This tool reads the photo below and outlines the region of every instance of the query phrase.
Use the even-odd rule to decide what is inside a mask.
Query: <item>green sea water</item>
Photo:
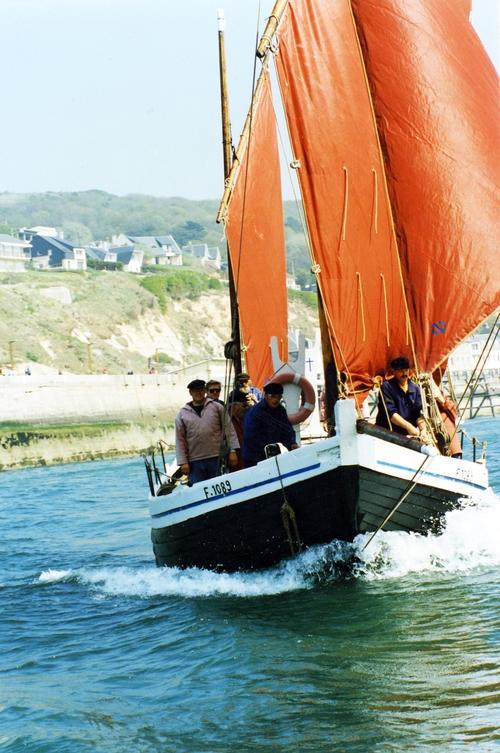
[[[216,574],[202,570],[155,569],[150,542],[146,479],[140,458],[10,471],[0,476],[0,751],[7,753],[292,753],[431,751],[485,753],[499,750],[500,680],[498,665],[500,630],[498,599],[500,508],[495,492],[489,491],[479,506],[449,512],[442,535],[425,537],[382,532],[365,551],[363,536],[352,545],[333,544],[312,550],[270,571],[251,574]],[[500,478],[498,421],[477,418],[473,431],[490,439],[490,481],[498,493]]]

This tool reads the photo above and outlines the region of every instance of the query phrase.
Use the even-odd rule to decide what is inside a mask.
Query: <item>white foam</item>
[[[396,532],[381,532],[367,545],[370,535],[357,536],[354,543],[358,563],[355,568],[355,573],[358,577],[375,578],[399,577],[410,573],[436,571],[451,573],[467,573],[478,568],[499,566],[500,562],[499,532],[500,528],[500,506],[498,497],[489,489],[478,504],[464,503],[463,507],[447,513],[444,520],[444,528],[441,534],[426,536]]]
[[[45,583],[52,582],[56,582],[67,579],[72,576],[72,570],[58,570],[50,569],[42,572],[38,578],[39,582],[43,582]]]
[[[306,587],[301,574],[285,565],[275,570],[256,573],[218,573],[194,568],[183,570],[176,568],[147,568],[140,570],[124,568],[80,572],[81,581],[94,587],[102,594],[111,595],[128,595],[146,598],[161,595],[169,596],[174,595],[189,597],[224,595],[247,597],[277,594]]]
[[[359,535],[352,544],[337,541],[324,546],[312,547],[297,558],[285,562],[270,570],[251,573],[215,573],[208,570],[146,567],[142,568],[108,568],[77,570],[45,570],[39,577],[39,582],[54,583],[71,578],[88,587],[100,597],[123,596],[146,598],[157,596],[179,596],[189,598],[219,596],[252,597],[265,596],[312,588],[319,583],[333,582],[340,577],[351,577],[368,580],[403,577],[411,573],[424,573],[435,572],[464,574],[479,568],[500,566],[500,547],[497,542],[500,529],[500,504],[495,494],[489,490],[479,504],[471,505],[447,513],[442,534],[425,536],[398,532],[380,532],[366,548],[370,535]]]

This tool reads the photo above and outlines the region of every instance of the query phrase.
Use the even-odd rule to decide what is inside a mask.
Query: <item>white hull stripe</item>
[[[281,478],[282,480],[311,471],[316,470],[320,468],[320,463],[305,467],[271,478],[266,479],[262,481],[232,490],[223,494],[212,496],[210,499],[204,498],[185,505],[182,505],[160,513],[152,514],[150,518],[156,519],[168,516],[178,512],[208,503],[212,503],[217,500],[222,498],[226,499],[231,496],[242,494],[248,491],[256,489],[267,485],[274,484]],[[207,479],[208,483],[213,479]]]
[[[463,479],[457,478],[442,474],[434,473],[424,470],[420,472],[416,469],[412,467],[408,467],[401,465],[380,460],[377,460],[377,465],[380,465],[407,472],[416,475],[418,480],[421,478],[426,476],[443,480],[462,486],[467,486],[483,490],[487,488],[483,485],[479,484]]]

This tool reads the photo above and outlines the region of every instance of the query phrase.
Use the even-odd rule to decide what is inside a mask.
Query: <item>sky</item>
[[[223,190],[218,58],[217,7],[223,6],[226,19],[225,39],[233,142],[237,142],[250,101],[255,43],[259,25],[261,30],[273,0],[173,0],[0,0],[0,65],[2,72],[3,109],[0,145],[0,192],[75,191],[97,189],[120,195],[138,193],[169,197],[182,196],[191,199],[219,199]],[[472,20],[491,58],[499,68],[500,0],[473,0]]]

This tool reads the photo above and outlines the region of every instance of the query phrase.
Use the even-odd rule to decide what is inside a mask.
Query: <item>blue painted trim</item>
[[[478,489],[485,490],[487,487],[478,484],[454,477],[441,474],[433,473],[432,472],[423,470],[419,475],[442,479],[444,480],[451,481]],[[416,474],[416,469],[384,461],[377,460],[377,464],[405,471],[412,474]]]
[[[228,497],[274,483],[279,480],[280,477],[274,477],[247,486],[232,490],[229,493],[217,495],[213,497],[197,500],[191,503],[159,513],[151,514],[151,519],[157,519],[210,502],[223,498],[227,499]],[[282,480],[320,468],[320,462],[312,465],[296,470],[281,475]],[[212,482],[217,483],[216,479],[207,479],[208,485]],[[199,482],[200,484],[205,482]]]

